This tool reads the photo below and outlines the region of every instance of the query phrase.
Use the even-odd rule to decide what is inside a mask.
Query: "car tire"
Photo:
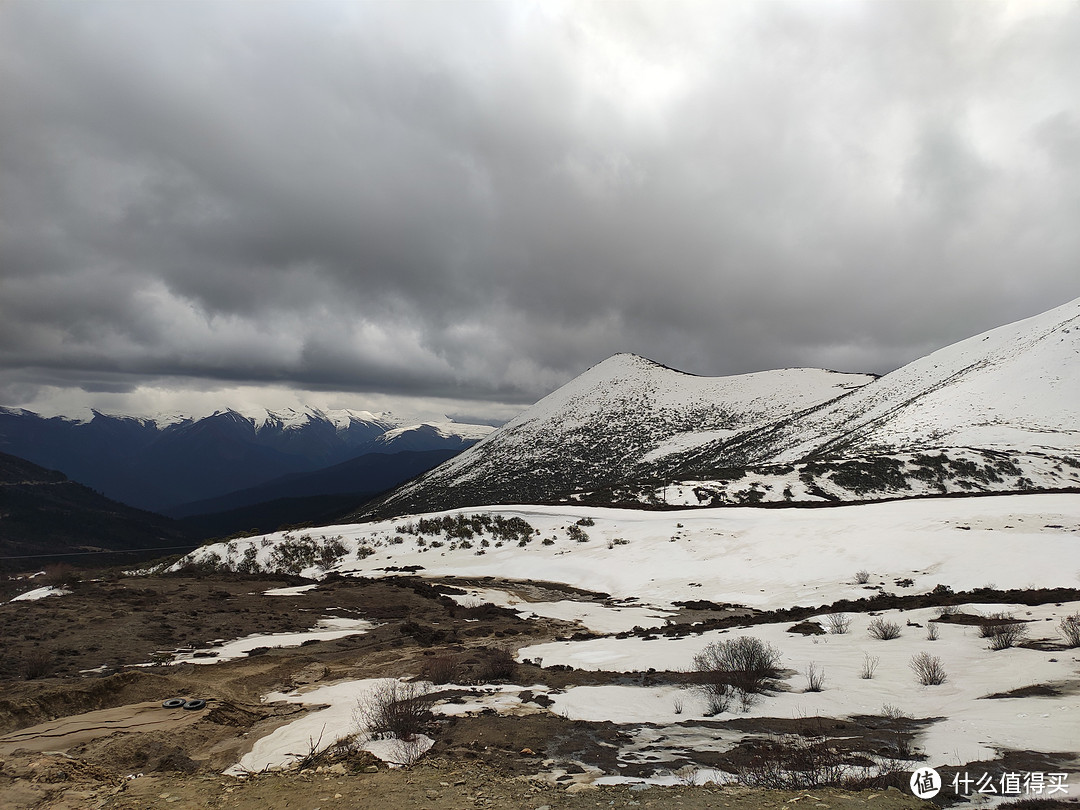
[[[183,708],[186,710],[200,710],[206,706],[206,701],[202,699],[192,699],[183,703]]]

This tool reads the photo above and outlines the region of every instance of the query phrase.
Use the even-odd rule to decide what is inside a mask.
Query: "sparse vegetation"
[[[916,678],[920,684],[927,686],[943,684],[947,679],[946,673],[940,658],[921,651],[911,659],[909,666],[915,674]]]
[[[870,578],[870,572],[864,569],[858,570],[855,575],[855,580],[856,584],[864,585],[868,583]]]
[[[852,757],[825,735],[808,736],[792,734],[778,736],[757,746],[748,763],[739,769],[738,782],[751,787],[778,790],[804,790],[829,786],[849,789],[878,788],[903,785],[907,775],[901,763],[883,759],[874,765],[868,765],[865,757]]]
[[[927,622],[926,633],[926,639],[929,641],[936,641],[939,637],[939,632],[938,623],[932,622]]]

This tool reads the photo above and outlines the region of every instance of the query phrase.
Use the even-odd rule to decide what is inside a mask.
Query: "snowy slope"
[[[765,440],[750,460],[788,463],[812,457],[836,457],[948,447],[972,447],[1025,452],[1035,449],[1052,453],[1080,452],[1080,298],[1040,315],[986,332],[942,349],[890,373],[844,398],[786,423]]]
[[[330,527],[307,532],[316,547],[326,538],[339,538],[345,550],[329,568],[371,576],[383,576],[388,566],[422,566],[424,574],[553,581],[622,598],[639,597],[637,605],[668,609],[678,600],[708,600],[762,609],[824,604],[876,594],[879,588],[902,594],[928,593],[941,584],[961,592],[994,583],[997,588],[1080,587],[1080,495],[1050,493],[976,498],[909,500],[821,509],[750,509],[657,511],[568,506],[509,506],[456,510],[424,516],[428,519],[480,514],[523,519],[532,528],[525,542],[501,539],[489,531],[463,542],[440,530],[418,532],[419,520],[402,518]],[[208,561],[234,568],[249,554],[262,569],[275,570],[275,549],[280,543],[297,542],[296,533],[280,532],[258,537],[202,547],[181,561]],[[571,537],[569,528],[585,517],[592,521],[582,542]],[[297,574],[320,577],[325,570],[313,564]],[[862,569],[872,574],[868,585],[859,584],[854,574]]]
[[[790,369],[720,378],[699,377],[672,370],[635,355],[619,354],[602,362],[535,404],[472,448],[416,482],[401,489],[379,508],[388,513],[396,509],[425,510],[451,505],[557,500],[585,489],[620,485],[639,462],[663,457],[675,451],[765,425],[849,392],[874,379],[867,375],[843,374],[817,369]]]

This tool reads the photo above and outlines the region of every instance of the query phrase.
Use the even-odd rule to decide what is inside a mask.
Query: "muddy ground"
[[[897,786],[906,784],[906,773],[855,792],[820,790],[788,794],[729,787],[596,787],[582,784],[586,767],[628,775],[647,775],[655,766],[647,761],[629,768],[614,759],[626,731],[613,724],[573,721],[541,711],[520,718],[494,715],[440,718],[428,728],[436,747],[412,768],[390,770],[363,751],[339,750],[314,758],[299,770],[236,779],[219,775],[263,736],[307,710],[294,704],[262,702],[266,692],[339,679],[421,676],[452,660],[456,682],[504,680],[559,688],[585,683],[678,681],[683,673],[603,673],[517,665],[513,672],[496,674],[495,666],[520,647],[581,632],[579,627],[556,621],[522,620],[514,612],[488,605],[458,606],[446,593],[461,582],[433,583],[407,575],[381,580],[335,578],[299,596],[266,596],[267,589],[299,584],[298,580],[233,575],[133,577],[115,573],[86,578],[65,595],[33,601],[7,602],[29,583],[7,582],[0,586],[3,650],[0,659],[0,807],[7,809],[196,807],[277,808],[573,808],[618,806],[763,808],[788,806],[901,808],[923,804]],[[166,664],[171,651],[251,634],[306,630],[327,617],[368,619],[377,625],[365,634],[264,652],[210,665]],[[852,718],[834,735],[847,739],[853,754],[883,751],[910,738],[917,728],[903,719]],[[805,718],[798,727],[753,727],[763,739],[778,734],[820,735],[829,719]],[[753,742],[716,761],[695,763],[731,769],[756,755]],[[207,700],[203,710],[164,712],[160,702],[177,696]],[[559,598],[559,587],[540,583],[525,588],[533,598]]]

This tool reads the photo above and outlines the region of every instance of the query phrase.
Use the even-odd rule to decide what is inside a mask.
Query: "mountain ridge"
[[[1070,489],[1080,485],[1080,303],[1079,298],[1048,311],[951,344],[879,378],[800,368],[714,378],[684,374],[635,355],[615,354],[547,396],[464,453],[350,517],[354,519],[485,504],[578,502],[599,505],[703,506],[780,502],[795,503],[866,500],[939,494]]]

